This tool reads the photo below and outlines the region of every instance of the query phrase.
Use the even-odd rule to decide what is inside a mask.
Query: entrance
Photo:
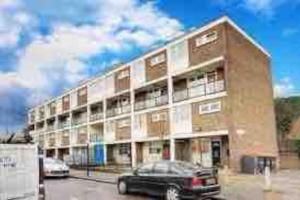
[[[212,158],[213,166],[216,166],[221,164],[221,141],[212,141]]]

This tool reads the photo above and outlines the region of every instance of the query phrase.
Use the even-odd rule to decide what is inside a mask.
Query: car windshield
[[[45,159],[45,164],[61,164],[59,165],[64,164],[63,161],[56,159]]]

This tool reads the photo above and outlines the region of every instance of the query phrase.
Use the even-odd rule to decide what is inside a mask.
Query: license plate
[[[211,185],[216,183],[215,178],[209,178],[211,179],[206,179],[206,185]]]

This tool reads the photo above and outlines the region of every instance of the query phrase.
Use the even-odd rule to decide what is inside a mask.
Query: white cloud
[[[30,105],[34,104],[50,96],[57,87],[62,85],[56,85],[56,83],[62,83],[69,86],[73,85],[88,76],[87,70],[88,66],[82,61],[96,55],[107,52],[118,53],[123,53],[131,47],[148,47],[158,42],[165,41],[176,35],[182,31],[182,26],[178,21],[171,18],[156,8],[155,4],[148,2],[143,4],[135,0],[122,0],[118,1],[110,0],[100,0],[98,11],[97,19],[95,24],[83,25],[77,26],[72,24],[60,23],[56,23],[51,34],[47,36],[36,36],[34,40],[19,54],[19,59],[16,71],[12,74],[3,72],[0,77],[0,82],[5,79],[11,80],[6,86],[0,85],[0,92],[15,86],[16,83],[32,91],[32,95],[28,99]],[[20,13],[15,19],[20,23],[28,23],[28,19],[25,13]]]
[[[300,2],[299,0],[214,0],[215,3],[222,6],[231,6],[242,7],[256,14],[259,14],[264,16],[271,17],[273,16],[277,8],[285,4],[289,3],[290,5],[291,6],[299,4]]]
[[[284,37],[288,37],[293,36],[298,33],[299,33],[299,30],[296,28],[285,28],[284,30],[283,28],[282,35]]]
[[[296,90],[295,86],[290,79],[291,78],[286,77],[282,79],[277,83],[275,83],[274,88],[274,96],[277,97],[286,97],[291,96],[296,94]]]
[[[30,24],[31,27],[35,23],[35,19],[27,13],[28,12],[23,11],[22,5],[19,1],[15,0],[0,0],[0,48],[8,48],[15,47],[19,40],[20,34],[23,28],[24,28]]]

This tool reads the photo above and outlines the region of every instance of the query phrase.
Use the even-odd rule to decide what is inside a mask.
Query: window
[[[202,45],[204,45],[217,39],[218,37],[217,31],[213,31],[213,32],[208,33],[199,37],[195,39],[196,45],[196,47],[198,47]]]
[[[152,122],[165,121],[167,120],[167,113],[156,113],[152,114],[151,119],[152,117]]]
[[[83,96],[86,95],[86,91],[87,92],[86,88],[82,88],[84,89],[80,89],[79,92],[79,96]]]
[[[120,128],[129,127],[130,125],[130,120],[129,119],[125,119],[118,122],[118,127]]]
[[[152,58],[150,62],[150,65],[153,66],[161,63],[165,61],[165,53],[164,55],[163,53],[159,55]]]
[[[149,154],[159,154],[161,151],[161,147],[160,143],[155,142],[151,142],[149,145]]]
[[[121,155],[128,154],[126,155],[130,154],[130,145],[128,144],[120,144],[119,149],[119,155]]]
[[[146,164],[142,166],[139,168],[138,168],[137,172],[141,174],[147,173],[151,173],[153,169],[153,165],[151,162],[150,164]]]
[[[169,165],[166,163],[156,163],[154,167],[154,173],[160,174],[164,174],[168,173],[169,169]]]
[[[220,101],[216,102],[210,103],[199,105],[199,114],[205,114],[217,112],[221,111],[221,102]]]
[[[122,79],[128,77],[129,77],[129,70],[124,70],[120,72],[117,77],[118,79]]]

